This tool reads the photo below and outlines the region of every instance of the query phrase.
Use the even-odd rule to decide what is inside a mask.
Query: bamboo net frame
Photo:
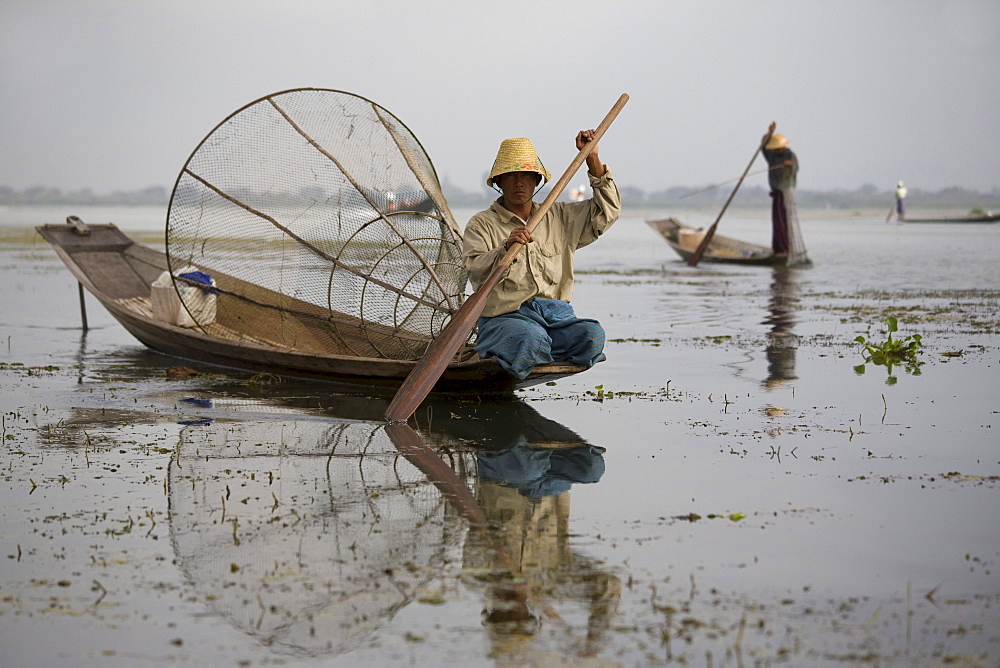
[[[302,87],[265,96],[237,110],[212,130],[192,153],[175,182],[167,217],[166,244],[171,275],[190,265],[212,276],[225,299],[219,299],[213,317],[235,330],[250,330],[250,320],[267,319],[268,342],[308,353],[409,360],[417,360],[464,300],[467,276],[462,259],[461,232],[447,204],[431,161],[413,133],[393,114],[370,100],[347,92]],[[177,291],[200,327],[211,325],[190,302],[191,289]]]

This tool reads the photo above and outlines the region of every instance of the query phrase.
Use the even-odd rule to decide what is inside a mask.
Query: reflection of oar
[[[737,177],[692,192],[686,193],[677,199],[683,199],[697,195],[733,182],[741,179],[744,177]],[[754,171],[744,175],[745,176],[755,175],[768,172],[785,167],[785,164],[779,164],[763,169]]]
[[[695,267],[700,260],[715,233],[717,227],[722,217],[739,188],[745,178],[757,156],[770,139],[775,129],[775,124],[772,123],[767,133],[755,151],[743,174],[734,188],[715,221],[706,233],[693,255],[688,259],[687,264]]]
[[[485,528],[487,524],[486,515],[469,488],[457,475],[423,440],[410,426],[404,423],[397,423],[386,426],[387,434],[395,447],[407,460],[423,472],[431,483],[435,485],[456,510],[469,522],[471,527],[479,529]]]
[[[467,340],[486,306],[487,298],[505,274],[524,245],[514,242],[481,287],[453,313],[448,323],[437,337],[431,342],[420,361],[416,364],[393,397],[385,416],[389,422],[406,421],[431,391],[457,352]],[[617,102],[595,131],[593,139],[584,146],[563,175],[554,186],[544,201],[525,224],[529,232],[533,231],[583,163],[628,100],[628,94],[622,94]]]
[[[468,521],[472,530],[482,531],[488,529],[488,521],[484,511],[469,488],[447,464],[427,445],[419,434],[406,423],[394,423],[386,426],[386,432],[395,447],[411,463],[423,472],[452,505],[457,512]],[[533,586],[529,575],[516,569],[504,547],[500,534],[495,531],[484,533],[485,545],[499,564],[512,575],[520,575],[524,581],[508,583],[512,586],[511,592],[515,596],[523,596],[525,604],[529,598],[540,608],[547,618],[565,627],[565,622],[550,604],[538,597],[539,586]]]

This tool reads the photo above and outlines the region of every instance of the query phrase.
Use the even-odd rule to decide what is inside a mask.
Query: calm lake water
[[[180,362],[148,352],[88,296],[89,332],[81,332],[77,283],[32,227],[78,215],[88,222],[111,222],[156,246],[166,212],[156,208],[46,208],[0,209],[0,377],[3,441],[0,480],[0,665],[509,665],[996,665],[1000,664],[999,380],[1000,356],[1000,225],[885,224],[885,212],[801,211],[802,229],[814,266],[796,270],[684,264],[643,221],[671,215],[693,226],[710,226],[715,213],[680,209],[632,210],[598,243],[577,253],[576,313],[601,320],[608,333],[607,361],[579,376],[528,389],[505,401],[435,397],[415,413],[413,433],[391,433],[380,419],[391,395],[293,381],[261,386],[232,371],[170,381],[164,371]],[[922,335],[918,369],[865,365],[857,335],[884,342],[888,315],[899,319],[897,338]],[[732,210],[718,234],[768,244],[767,212]]]

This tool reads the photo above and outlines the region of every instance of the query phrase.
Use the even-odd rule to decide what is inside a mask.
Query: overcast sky
[[[283,0],[0,0],[0,184],[19,189],[39,185],[104,192],[171,186],[196,144],[231,112],[269,93],[297,87],[336,88],[372,99],[399,117],[423,143],[441,178],[469,191],[480,188],[502,138],[528,136],[556,179],[576,154],[572,140],[579,129],[595,127],[624,91],[632,98],[601,143],[601,155],[620,183],[651,191],[673,186],[701,186],[740,176],[772,119],[800,159],[799,187],[812,190],[851,189],[869,183],[886,190],[902,178],[910,187],[934,190],[957,186],[992,192],[1000,183],[1000,0],[617,0],[591,1]]]

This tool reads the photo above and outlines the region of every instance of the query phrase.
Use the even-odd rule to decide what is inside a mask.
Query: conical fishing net
[[[166,247],[175,286],[192,318],[203,331],[316,354],[417,360],[463,300],[467,276],[462,260],[461,233],[443,196],[433,166],[417,139],[399,119],[377,104],[351,93],[322,89],[295,89],[263,97],[230,115],[201,142],[179,174],[170,203],[166,231]],[[180,276],[189,266],[209,275],[216,288],[211,309],[201,308],[207,290]]]
[[[801,230],[794,197],[794,191],[790,189],[784,193],[786,210],[786,217],[788,224],[788,238],[789,244],[787,265],[792,266],[808,262],[808,256]]]

